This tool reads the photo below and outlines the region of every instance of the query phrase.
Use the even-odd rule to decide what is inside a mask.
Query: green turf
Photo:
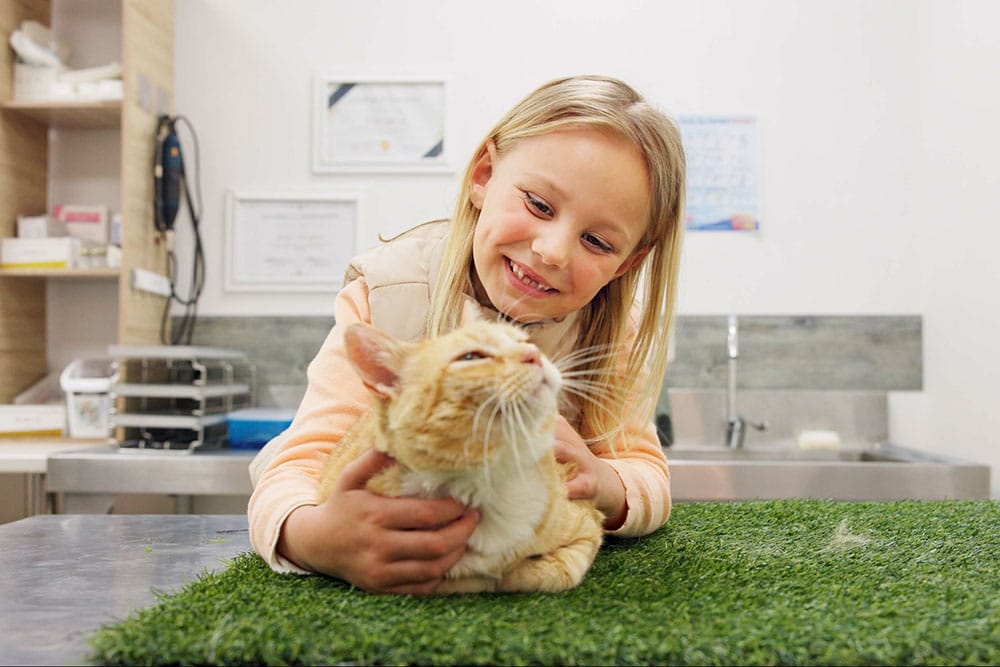
[[[453,596],[434,598],[373,596],[329,578],[273,574],[255,554],[239,555],[223,573],[206,574],[176,593],[161,595],[157,604],[93,635],[94,660],[114,664],[321,664],[325,663],[398,664],[1000,664],[1000,503],[993,501],[854,503],[795,500],[676,506],[669,524],[649,537],[633,540],[608,540],[582,586],[566,593]]]

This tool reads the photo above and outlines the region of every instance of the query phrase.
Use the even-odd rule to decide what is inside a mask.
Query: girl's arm
[[[570,498],[592,498],[606,517],[605,529],[613,534],[625,536],[640,536],[654,531],[668,520],[671,509],[670,479],[668,466],[653,421],[634,416],[625,426],[623,434],[614,439],[615,447],[613,452],[610,441],[604,440],[588,447],[582,438],[570,424],[560,417],[557,422],[555,450],[558,460],[575,462],[578,474],[567,485]],[[623,349],[631,349],[635,334],[635,318],[630,323],[631,337]],[[626,404],[633,405],[642,399],[636,395],[630,395]],[[625,373],[625,360],[622,359],[620,372]]]
[[[645,432],[637,433],[630,428],[627,436],[628,450],[612,453],[606,444],[600,442],[589,448],[569,423],[560,416],[557,421],[555,452],[558,460],[575,462],[577,475],[566,484],[569,498],[592,498],[605,516],[605,529],[615,534],[626,536],[636,536],[648,534],[663,525],[669,517],[671,504],[668,467],[653,424]]]
[[[283,557],[276,549],[281,529],[289,515],[299,507],[315,505],[319,479],[329,452],[368,406],[370,400],[362,383],[351,367],[343,351],[343,331],[349,324],[370,319],[364,285],[357,281],[345,286],[336,299],[334,311],[335,323],[319,351],[308,367],[308,387],[292,423],[288,429],[265,447],[254,462],[255,488],[248,505],[248,514],[251,542],[254,548],[275,570],[305,573],[303,568]]]

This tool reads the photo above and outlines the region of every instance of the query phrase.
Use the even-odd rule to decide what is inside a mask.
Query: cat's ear
[[[344,333],[345,346],[348,358],[366,384],[383,396],[392,396],[396,394],[404,344],[397,341],[384,332],[373,326],[363,323],[354,323]]]
[[[464,299],[463,302],[461,316],[459,322],[459,326],[464,327],[469,326],[477,322],[484,321],[480,307],[474,302],[468,299]]]

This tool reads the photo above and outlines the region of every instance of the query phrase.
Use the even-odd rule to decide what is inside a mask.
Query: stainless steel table
[[[253,492],[247,467],[258,450],[228,449],[190,453],[150,450],[132,451],[111,446],[102,448],[57,453],[49,457],[46,492],[57,495],[56,510],[65,513],[106,513],[111,509],[114,493],[168,494],[178,496],[178,513],[189,513],[191,495],[249,496]]]
[[[147,606],[155,601],[152,590],[175,591],[206,569],[218,572],[225,567],[223,561],[250,549],[245,516],[222,515],[39,515],[0,526],[0,665],[85,664],[89,649],[87,637],[101,626],[124,618],[130,610]]]

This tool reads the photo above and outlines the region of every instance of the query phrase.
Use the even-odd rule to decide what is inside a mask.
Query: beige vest
[[[414,341],[425,337],[431,294],[440,270],[449,225],[448,221],[434,221],[416,227],[358,256],[351,261],[345,273],[345,283],[363,276],[368,287],[372,324],[401,340]],[[549,357],[556,359],[574,349],[578,330],[576,313],[557,321],[548,321],[527,325],[530,340]],[[479,304],[485,317],[492,319],[499,317],[495,309]],[[466,295],[470,300],[474,299],[471,284],[466,286]]]

